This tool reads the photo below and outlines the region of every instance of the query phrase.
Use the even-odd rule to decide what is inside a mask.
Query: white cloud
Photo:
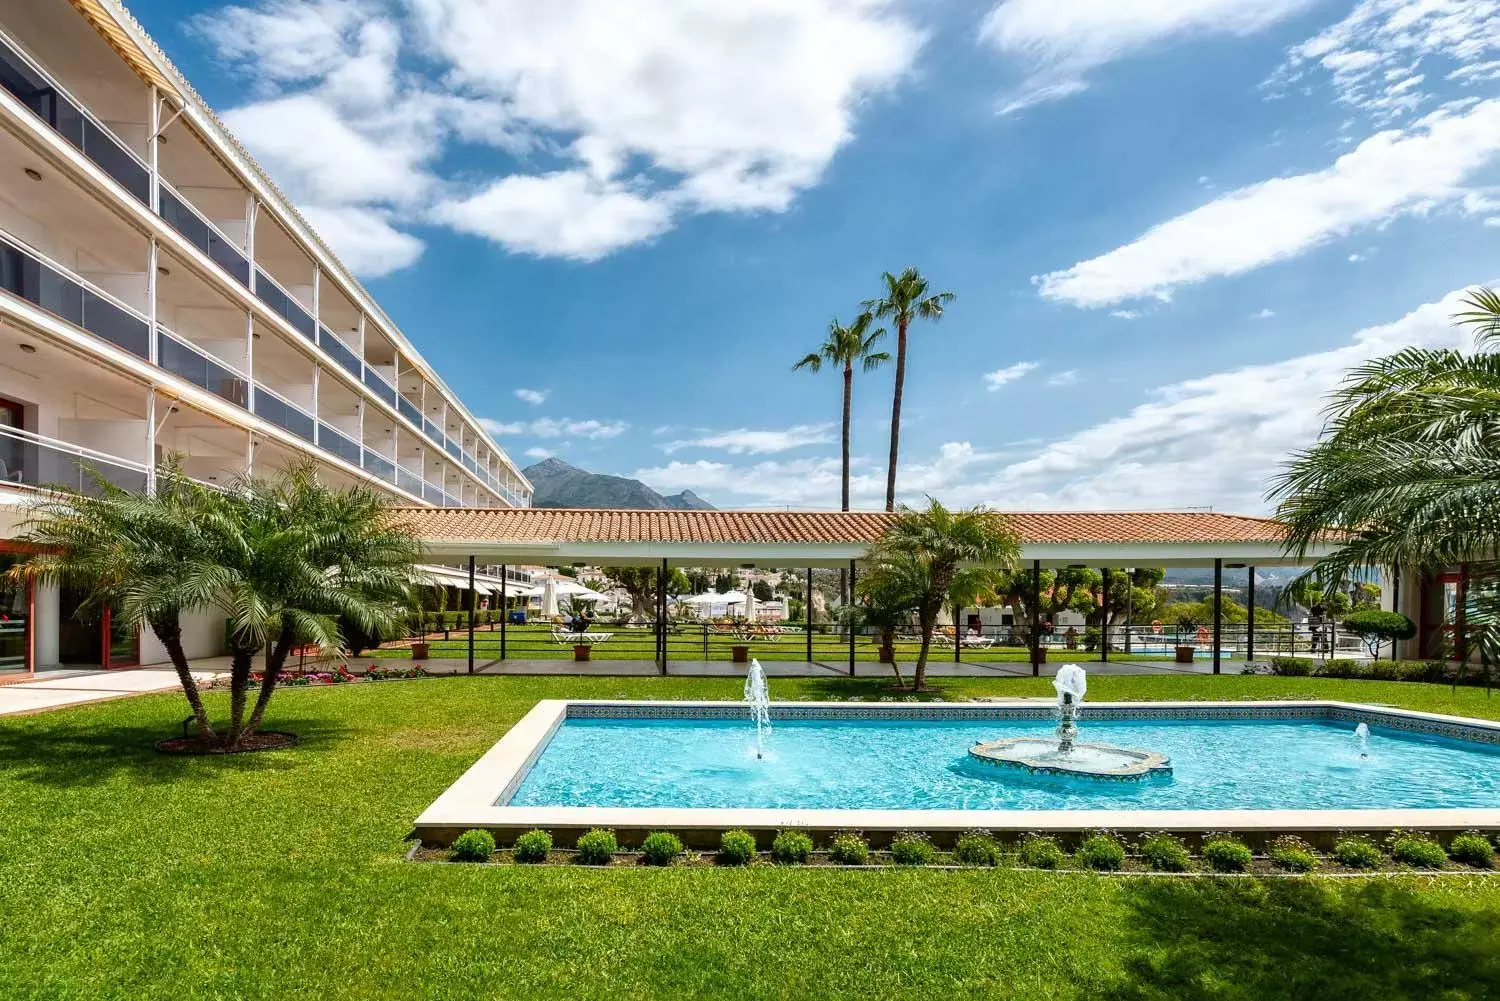
[[[490,434],[498,436],[518,435],[545,438],[563,438],[608,439],[618,437],[628,429],[628,423],[621,421],[580,420],[569,418],[540,418],[528,421],[504,422],[482,417],[479,422]]]
[[[1141,311],[1128,309],[1112,310],[1109,315],[1114,318],[1130,321],[1140,318],[1143,315]]]
[[[1439,111],[1406,130],[1390,130],[1374,135],[1324,170],[1270,180],[1236,190],[1149,230],[1133,242],[1104,255],[1034,279],[1044,297],[1084,307],[1098,307],[1150,296],[1167,301],[1174,289],[1214,277],[1236,275],[1294,256],[1362,227],[1379,225],[1402,215],[1423,213],[1464,198],[1466,181],[1500,154],[1500,99],[1491,99],[1458,111]]]
[[[834,441],[833,425],[828,424],[798,425],[783,429],[742,429],[704,434],[696,438],[671,441],[662,445],[662,449],[669,454],[690,447],[725,450],[731,454],[759,454],[776,453],[816,444],[826,444]]]
[[[555,453],[545,448],[537,447],[533,447],[525,450],[523,454],[527,457],[542,460],[553,457]]]
[[[1442,79],[1470,86],[1500,79],[1500,15],[1500,3],[1495,0],[1360,0],[1345,18],[1289,50],[1287,60],[1268,81],[1268,88],[1279,94],[1295,83],[1305,85],[1309,73],[1316,69],[1326,73],[1340,102],[1369,113],[1376,121],[1389,122],[1414,113],[1433,97],[1421,84]]]
[[[544,402],[548,398],[549,392],[544,390],[540,390],[528,388],[517,388],[514,391],[514,396],[524,402],[534,405],[539,405]]]
[[[1276,311],[1269,308],[1264,308],[1255,314],[1253,318],[1258,319],[1269,319],[1276,316]]]
[[[1080,381],[1079,371],[1070,369],[1055,373],[1046,379],[1045,384],[1050,387],[1063,387],[1073,385]]]
[[[1314,5],[1319,0],[1003,0],[990,11],[979,30],[981,38],[1021,65],[1028,76],[1016,90],[1002,99],[1001,113],[1011,113],[1039,103],[1061,99],[1087,89],[1090,70],[1133,54],[1154,44],[1194,36],[1221,34],[1246,37]]]
[[[1500,227],[1500,216],[1490,217],[1484,220],[1484,225],[1487,227]]]
[[[1351,263],[1360,263],[1367,259],[1363,254],[1356,252],[1348,255],[1347,260]]]
[[[302,206],[301,211],[313,228],[334,250],[349,268],[363,276],[378,277],[406,267],[420,257],[425,245],[420,239],[395,228],[381,209],[352,206],[332,206],[309,204]]]
[[[515,252],[588,260],[658,237],[686,213],[785,211],[799,193],[818,183],[829,162],[852,137],[859,105],[907,77],[924,39],[890,0],[745,0],[732,4],[667,0],[560,0],[543,6],[529,0],[251,0],[194,17],[195,32],[252,82],[252,99],[225,117],[297,203],[401,209],[402,222],[433,221],[496,241]],[[461,142],[500,147],[519,158],[453,167],[448,153]]]
[[[1034,361],[1022,361],[1000,369],[983,374],[983,379],[989,391],[994,392],[999,390],[1008,383],[1018,380],[1039,367],[1039,363]]]

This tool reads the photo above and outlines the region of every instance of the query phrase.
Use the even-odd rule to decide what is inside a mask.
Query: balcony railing
[[[258,416],[302,438],[309,443],[314,442],[315,419],[305,411],[291,403],[262,384],[257,382],[255,388],[253,412]]]
[[[371,449],[366,448],[363,457],[364,463],[363,468],[384,480],[391,482],[395,482],[395,464]]]
[[[162,367],[238,406],[248,408],[248,379],[189,342],[179,337],[158,323],[158,363]]]
[[[0,34],[0,86],[11,93],[64,138],[144,204],[150,203],[150,174],[147,165],[112,134],[38,66],[23,55],[9,39]]]
[[[256,266],[255,295],[271,310],[284,318],[297,330],[310,340],[316,341],[316,328],[312,315],[259,266]]]
[[[150,330],[144,317],[66,270],[47,261],[35,251],[5,234],[0,233],[0,287],[82,329],[142,358],[150,358]]]
[[[318,330],[318,345],[357,380],[362,380],[362,362],[356,353],[326,327],[320,324]]]
[[[424,483],[421,475],[398,463],[396,470],[396,482],[401,489],[416,496],[423,496]]]
[[[363,383],[367,387],[392,408],[396,408],[398,395],[395,388],[371,366],[365,365],[363,373]]]
[[[360,444],[328,424],[320,421],[318,433],[318,444],[324,449],[357,467],[362,467],[362,448]]]
[[[419,407],[404,396],[398,397],[398,410],[406,419],[419,429],[423,427],[422,415]]]
[[[160,182],[159,201],[159,215],[186,239],[222,267],[248,289],[250,283],[250,265],[244,253],[186,200],[164,182]]]
[[[0,485],[17,485],[33,487],[63,486],[96,496],[102,493],[100,481],[134,492],[143,492],[147,484],[147,467],[142,464],[15,428],[0,427]]]
[[[444,446],[449,455],[461,462],[464,454],[460,444],[457,440],[450,438],[444,438]]]

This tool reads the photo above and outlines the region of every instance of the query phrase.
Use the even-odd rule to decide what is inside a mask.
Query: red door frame
[[[1419,628],[1420,656],[1449,659],[1462,662],[1468,654],[1464,609],[1468,582],[1467,565],[1461,563],[1456,571],[1447,571],[1425,577],[1419,609]],[[1430,610],[1435,602],[1439,609],[1439,615],[1444,610],[1442,596],[1444,585],[1455,584],[1455,598],[1453,622],[1433,621]]]
[[[112,609],[106,606],[102,618],[102,667],[106,670],[138,667],[140,663],[140,645],[139,626],[134,627],[134,635],[133,642],[134,656],[129,662],[123,661],[116,663],[112,658]]]

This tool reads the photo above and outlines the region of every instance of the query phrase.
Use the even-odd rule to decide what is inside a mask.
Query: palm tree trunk
[[[842,480],[841,511],[850,511],[851,414],[853,366],[846,364],[843,375],[842,438]]]
[[[930,650],[931,640],[934,623],[924,617],[922,628],[922,638],[916,666],[914,672],[913,691],[921,691],[925,685],[925,672]]]
[[[887,476],[886,512],[894,511],[899,447],[900,421],[907,351],[907,323],[901,320],[898,324],[898,338],[890,435],[890,447]]]
[[[242,733],[248,685],[253,665],[254,649],[247,649],[232,644],[231,681],[231,720],[226,745],[232,748],[238,746]]]
[[[282,629],[273,646],[254,709],[241,738],[251,736],[260,725],[293,642],[293,631],[291,625],[287,623]]]
[[[191,673],[181,642],[181,631],[180,620],[175,614],[167,618],[151,621],[150,626],[167,651],[193,713],[200,738],[207,742],[214,741],[216,735],[210,723],[196,682]]]

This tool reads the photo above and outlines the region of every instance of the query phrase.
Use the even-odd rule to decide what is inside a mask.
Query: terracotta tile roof
[[[866,544],[878,538],[892,515],[882,512],[695,511],[560,509],[455,509],[401,508],[396,511],[424,540],[480,540],[492,542],[602,542]],[[1007,512],[1025,544],[1128,543],[1275,543],[1281,539],[1281,525],[1271,519],[1207,512]]]

